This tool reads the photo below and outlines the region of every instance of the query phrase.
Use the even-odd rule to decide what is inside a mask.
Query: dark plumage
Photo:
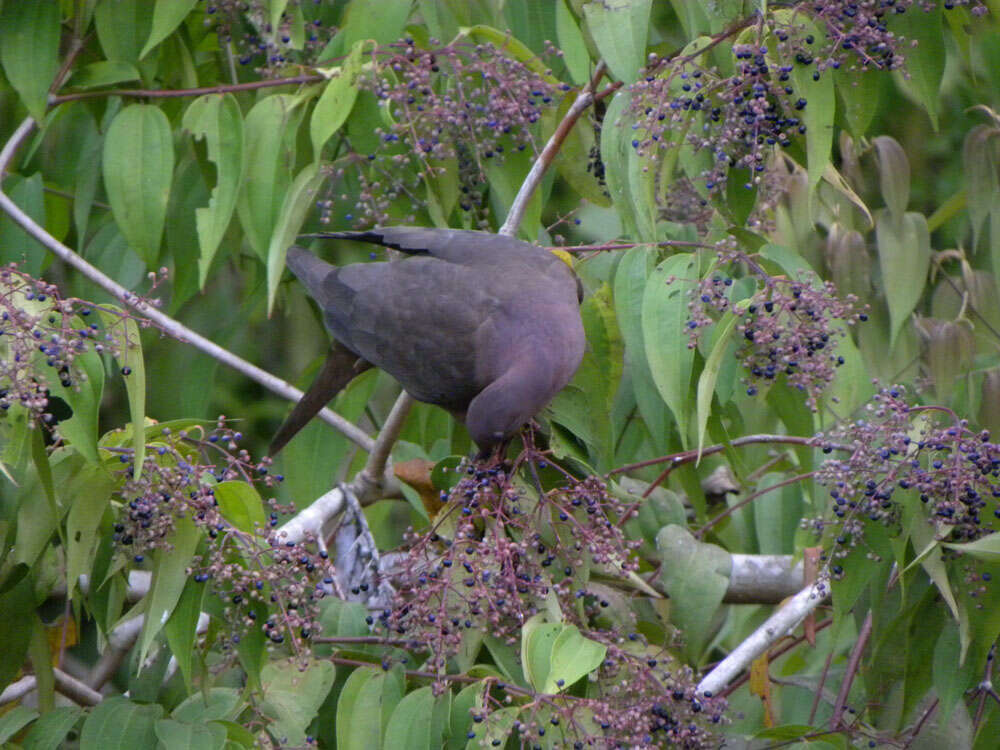
[[[504,236],[472,231],[393,227],[361,232],[332,233],[315,236],[375,243],[401,251],[411,256],[398,261],[332,266],[296,246],[288,251],[288,265],[319,304],[329,331],[350,353],[391,373],[415,399],[441,406],[465,422],[474,441],[485,454],[510,437],[549,402],[571,379],[581,361],[586,341],[579,312],[580,285],[571,269],[548,250]],[[318,404],[298,426],[289,424],[302,409],[297,407],[272,444],[272,455],[336,392],[330,383],[318,389],[316,383],[310,390]]]

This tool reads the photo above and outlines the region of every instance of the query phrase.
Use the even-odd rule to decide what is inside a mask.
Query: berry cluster
[[[0,409],[4,414],[13,406],[24,407],[34,420],[50,425],[55,420],[50,410],[50,389],[60,387],[78,392],[88,379],[85,369],[78,366],[78,358],[89,353],[106,353],[117,357],[120,353],[120,338],[91,319],[92,308],[79,300],[62,299],[56,286],[28,276],[13,266],[0,268]]]
[[[282,69],[291,64],[311,64],[337,31],[336,27],[323,23],[319,16],[323,14],[318,2],[310,4],[302,0],[289,2],[277,27],[271,24],[271,4],[266,0],[206,0],[204,24],[212,29],[221,43],[232,45],[239,63],[244,66],[255,64],[254,72],[264,77],[276,77]]]
[[[384,611],[379,619],[385,627],[431,645],[438,669],[458,650],[463,630],[482,629],[508,639],[518,635],[523,622],[538,611],[539,604],[551,594],[570,605],[587,592],[573,588],[577,570],[593,565],[607,566],[621,575],[637,568],[631,553],[636,544],[626,541],[619,524],[628,509],[593,476],[538,499],[522,493],[500,469],[469,470],[473,472],[442,497],[448,504],[439,517],[435,533],[412,537],[408,568],[395,583],[401,595],[395,609]],[[454,528],[445,534],[445,524]]]
[[[930,522],[951,527],[951,541],[971,541],[994,531],[1000,514],[1000,447],[987,432],[971,430],[966,422],[942,407],[910,405],[903,386],[894,386],[880,391],[866,408],[866,418],[840,427],[820,441],[835,441],[851,446],[849,458],[826,461],[817,474],[817,481],[828,488],[832,503],[833,524],[843,519],[867,520],[888,524],[897,522],[900,504],[911,503],[924,508]],[[860,532],[861,523],[847,527],[842,544]]]
[[[196,582],[211,582],[212,590],[225,601],[225,616],[232,631],[222,647],[235,643],[252,628],[261,628],[272,644],[283,644],[289,636],[294,646],[317,631],[318,603],[332,582],[332,566],[325,552],[315,553],[310,545],[284,542],[275,531],[280,515],[294,509],[268,501],[270,511],[264,527],[239,530],[224,516],[217,497],[223,481],[272,488],[283,478],[269,473],[267,460],[256,464],[238,444],[242,437],[220,417],[213,430],[206,432],[198,425],[175,430],[166,425],[150,436],[140,478],[135,480],[132,449],[125,447],[110,447],[122,463],[118,513],[112,540],[139,565],[151,551],[170,549],[171,535],[180,519],[186,518],[205,531],[209,540],[207,551],[195,560],[190,572]]]
[[[631,86],[630,112],[636,134],[632,144],[638,152],[650,156],[660,149],[687,146],[711,155],[700,177],[708,192],[719,190],[735,167],[750,171],[747,188],[760,184],[769,153],[777,146],[786,147],[807,131],[802,114],[809,104],[807,94],[808,82],[841,69],[857,72],[893,70],[904,66],[903,48],[908,41],[892,29],[891,17],[907,12],[921,12],[934,4],[902,0],[817,0],[768,14],[752,29],[737,23],[721,37],[740,35],[730,48],[732,59],[720,67],[700,62],[708,57],[697,50],[683,57],[650,56],[643,78]],[[971,2],[973,14],[986,12],[979,2]]]
[[[414,212],[425,204],[428,187],[436,177],[457,171],[459,179],[457,202],[462,211],[475,212],[483,220],[487,163],[503,159],[507,153],[535,146],[532,132],[544,109],[555,106],[557,85],[551,79],[508,55],[505,50],[488,44],[458,43],[430,50],[418,47],[411,38],[380,50],[378,67],[361,81],[361,85],[374,93],[385,115],[386,124],[376,130],[380,145],[373,153],[348,155],[350,177],[360,179],[361,187],[355,213],[346,217],[362,225],[385,223],[395,199],[404,198]],[[328,221],[334,200],[328,199],[319,205]],[[344,177],[344,168],[333,167],[332,178]],[[408,181],[401,174],[413,174]]]
[[[734,278],[718,270],[706,276],[693,291],[689,306],[689,346],[695,346],[704,328],[716,322],[710,313],[724,313],[731,310],[740,318],[735,327],[741,339],[737,355],[746,373],[747,394],[753,396],[761,385],[766,386],[783,376],[788,384],[805,394],[807,406],[815,411],[818,407],[818,398],[833,380],[836,369],[844,363],[844,357],[837,353],[837,342],[847,335],[847,327],[868,319],[854,296],[839,297],[832,282],[794,280],[770,275],[754,260],[740,252],[722,251],[719,256],[720,267],[746,265],[759,284],[757,290],[744,300],[733,300]]]
[[[448,659],[459,651],[467,632],[487,632],[517,649],[522,625],[530,617],[556,601],[566,622],[576,625],[585,636],[608,646],[607,656],[587,699],[564,695],[540,696],[521,712],[514,728],[525,742],[534,743],[558,736],[569,746],[584,747],[596,742],[617,746],[709,746],[709,735],[703,724],[721,721],[721,704],[695,699],[693,675],[678,667],[663,647],[653,647],[627,625],[607,623],[613,596],[601,585],[580,583],[587,570],[621,577],[637,570],[636,543],[626,540],[621,528],[636,508],[611,495],[600,478],[568,479],[565,485],[540,495],[523,491],[500,468],[471,469],[442,499],[446,502],[431,532],[409,537],[409,558],[401,575],[393,581],[399,593],[394,606],[369,619],[378,631],[405,638],[430,652],[426,667],[444,676]],[[477,736],[488,730],[495,712],[510,703],[504,687],[496,685],[487,695],[485,709],[474,718]],[[625,612],[615,612],[619,619],[628,620]]]

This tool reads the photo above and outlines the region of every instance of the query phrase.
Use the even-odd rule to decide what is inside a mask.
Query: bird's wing
[[[344,239],[382,245],[410,255],[427,255],[451,262],[466,265],[490,265],[505,264],[516,258],[536,265],[540,268],[547,268],[552,261],[561,262],[545,249],[511,237],[479,231],[400,226],[358,231],[320,233],[302,236],[326,239]]]
[[[393,375],[409,393],[419,400],[440,405],[458,412],[464,411],[468,402],[485,384],[477,367],[478,330],[494,315],[500,302],[476,269],[424,255],[390,263],[348,265],[328,274],[324,279],[322,294],[326,321],[332,333],[354,352]]]

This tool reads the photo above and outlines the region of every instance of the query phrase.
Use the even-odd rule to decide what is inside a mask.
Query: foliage
[[[0,521],[0,741],[33,747],[120,745],[180,747],[628,747],[941,746],[991,748],[1000,729],[1000,700],[989,682],[1000,625],[1000,503],[1000,151],[1000,3],[917,0],[813,0],[797,3],[618,0],[250,0],[6,1],[0,13]],[[370,457],[399,389],[384,373],[363,373],[330,405],[360,431],[312,423],[274,461],[262,452],[287,406],[266,391],[266,371],[306,381],[326,343],[319,318],[284,270],[286,249],[301,234],[393,223],[508,231],[571,252],[587,294],[581,310],[590,348],[574,380],[512,447],[510,464],[472,464],[466,431],[442,410],[417,404],[391,447],[399,491],[355,498]],[[720,690],[705,691],[719,659],[739,653],[779,599],[816,580],[833,591],[795,636],[775,643]],[[771,565],[805,563],[792,588],[736,590],[741,565]],[[337,523],[309,524],[331,484],[347,479]],[[379,254],[315,241],[312,248],[339,264],[377,259]]]

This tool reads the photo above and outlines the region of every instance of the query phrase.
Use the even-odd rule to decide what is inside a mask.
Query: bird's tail
[[[301,247],[292,245],[288,250],[286,260],[288,267],[305,286],[311,296],[323,306],[323,282],[326,277],[335,267],[327,263]]]

